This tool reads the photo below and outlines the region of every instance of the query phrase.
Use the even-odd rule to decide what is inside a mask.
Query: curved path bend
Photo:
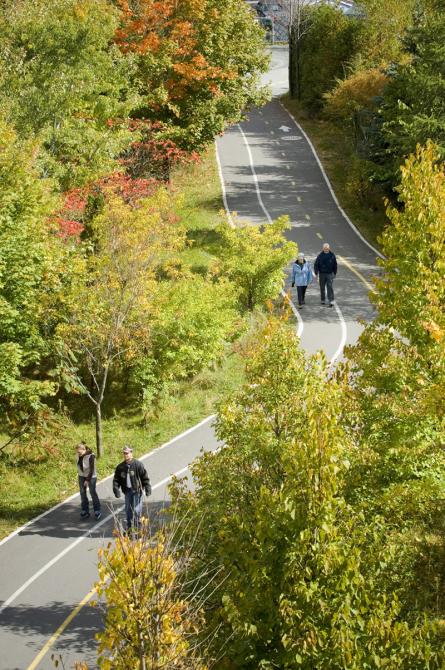
[[[354,343],[362,329],[357,321],[373,318],[373,309],[367,297],[371,288],[371,276],[377,273],[376,258],[379,252],[366,241],[355,228],[340,207],[308,137],[287,110],[283,107],[278,98],[286,89],[285,84],[287,73],[287,49],[277,47],[272,50],[272,68],[266,80],[271,83],[274,96],[271,102],[261,109],[254,109],[243,123],[231,128],[217,143],[221,177],[224,186],[226,210],[237,215],[237,220],[260,224],[270,222],[282,215],[289,215],[292,227],[288,235],[313,263],[324,242],[329,242],[339,262],[338,274],[334,283],[335,309],[321,306],[318,286],[315,282],[308,288],[305,307],[296,314],[299,321],[298,328],[302,346],[311,353],[323,349],[328,359],[334,362],[341,356],[344,345]],[[290,290],[289,269],[285,290]],[[296,290],[292,289],[291,294],[296,300]]]
[[[376,251],[357,234],[340,210],[307,138],[275,97],[268,105],[251,113],[245,122],[231,129],[216,141],[226,207],[243,219],[260,224],[284,214],[290,215],[292,226],[289,235],[312,261],[321,247],[322,241],[329,241],[339,260],[339,272],[335,283],[336,309],[320,308],[317,288],[314,284],[308,291],[307,304],[301,312],[295,311],[302,344],[310,352],[323,348],[331,361],[341,357],[344,344],[355,341],[360,330],[357,320],[373,318],[368,296],[370,276],[376,271]],[[50,657],[51,653],[61,654],[66,669],[72,668],[75,660],[85,660],[91,668],[96,666],[94,634],[101,624],[98,611],[87,606],[97,574],[96,561],[97,551],[112,535],[112,517],[122,505],[111,496],[111,483],[109,478],[97,485],[105,512],[100,522],[79,523],[79,498],[74,496],[33,521],[0,543],[0,670],[49,670],[54,667]],[[153,511],[164,503],[167,485],[173,474],[184,474],[201,449],[213,450],[218,447],[210,418],[144,457],[153,485],[153,496],[149,499],[148,508]],[[287,83],[287,51],[279,48],[273,50],[271,76],[275,96],[285,91]]]

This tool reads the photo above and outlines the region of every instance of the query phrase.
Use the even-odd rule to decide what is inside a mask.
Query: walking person
[[[333,281],[337,273],[337,262],[336,257],[330,249],[330,245],[326,243],[323,244],[322,252],[318,255],[314,265],[314,274],[319,277],[319,281],[321,302],[322,306],[326,304],[326,288],[329,307],[333,307],[334,297]]]
[[[127,530],[131,530],[132,527],[138,529],[142,512],[142,506],[143,490],[148,497],[151,493],[151,487],[149,478],[146,470],[141,461],[133,458],[133,449],[126,445],[123,449],[124,460],[116,467],[113,480],[113,492],[116,498],[120,497],[122,491],[125,496],[125,506],[127,525]]]
[[[303,253],[299,253],[292,267],[292,287],[297,286],[298,304],[300,309],[305,303],[305,297],[307,286],[313,281],[313,274],[310,262],[306,261]]]
[[[97,475],[96,470],[96,461],[94,453],[89,449],[85,443],[81,442],[76,448],[78,457],[77,466],[79,487],[81,502],[81,511],[80,515],[81,519],[86,519],[90,517],[89,502],[87,491],[89,491],[93,505],[94,515],[97,521],[101,516],[101,504],[98,496],[96,490]]]

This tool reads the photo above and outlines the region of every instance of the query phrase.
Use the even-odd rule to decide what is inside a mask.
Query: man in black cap
[[[127,445],[123,449],[124,459],[116,468],[113,480],[113,492],[115,497],[119,498],[122,490],[125,496],[125,506],[127,521],[127,529],[138,528],[142,511],[142,502],[143,490],[148,497],[151,493],[151,487],[149,478],[143,463],[133,458],[133,449]]]

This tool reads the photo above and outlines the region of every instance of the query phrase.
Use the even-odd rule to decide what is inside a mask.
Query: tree
[[[152,197],[142,201],[134,208],[117,198],[111,198],[100,215],[91,222],[90,249],[82,279],[74,288],[75,300],[69,322],[60,326],[58,330],[65,358],[64,371],[73,379],[73,386],[86,395],[94,405],[96,420],[96,443],[98,456],[103,455],[101,409],[111,369],[123,361],[134,359],[138,352],[146,350],[149,342],[150,322],[157,290],[157,273],[162,267],[183,244],[183,235],[173,215],[170,194],[161,188]]]
[[[312,4],[310,0],[284,0],[282,7],[284,11],[285,21],[288,32],[289,40],[289,62],[288,69],[290,97],[300,100],[301,96],[301,41],[309,29],[310,19],[309,5]]]
[[[406,561],[398,579],[411,601],[416,607],[420,601],[433,612],[443,611],[442,584],[436,565],[443,559],[442,547],[435,539],[444,532],[442,482],[445,463],[443,448],[445,437],[445,289],[443,280],[445,225],[445,175],[434,146],[429,144],[409,158],[401,169],[401,183],[398,189],[400,205],[388,209],[390,222],[382,237],[382,248],[386,258],[381,262],[382,274],[376,281],[376,292],[370,296],[378,312],[375,320],[365,328],[357,344],[346,352],[351,364],[352,406],[345,410],[345,419],[351,423],[358,438],[356,448],[351,453],[352,466],[348,475],[349,499],[366,511],[367,517],[382,514],[398,539],[399,551]]]
[[[184,583],[187,579],[187,554],[180,556],[175,550],[175,529],[164,527],[153,535],[148,519],[142,519],[139,537],[135,539],[116,530],[116,542],[99,551],[99,581],[96,586],[98,595],[105,600],[105,627],[97,636],[99,641],[98,667],[103,670],[206,670],[205,663],[199,658],[203,648],[196,640],[201,621],[200,596],[188,601],[183,597]]]
[[[225,277],[234,283],[238,290],[242,307],[249,310],[253,310],[255,306],[277,296],[284,283],[284,268],[297,253],[297,248],[295,244],[285,240],[284,233],[289,226],[287,217],[280,217],[274,223],[260,227],[248,225],[232,228],[227,224],[220,226],[219,231],[225,246],[218,265],[218,271]]]
[[[152,320],[149,353],[137,361],[132,373],[142,390],[144,410],[152,406],[153,400],[158,401],[181,380],[190,378],[221,359],[227,342],[234,336],[237,328],[236,291],[227,281],[212,282],[197,276],[185,277],[169,282],[163,282],[157,301],[157,313]]]
[[[37,137],[41,144],[39,164],[44,175],[50,175],[58,179],[63,189],[81,185],[106,173],[116,166],[114,160],[130,141],[131,134],[125,124],[107,124],[110,118],[120,118],[128,116],[131,106],[137,103],[137,94],[128,86],[132,68],[132,57],[124,57],[112,41],[119,14],[108,0],[56,0],[49,5],[45,0],[25,0],[4,5],[0,10],[0,61],[3,73],[0,82],[0,98],[20,137]]]
[[[322,108],[324,94],[333,89],[337,81],[344,78],[347,65],[351,60],[355,52],[355,42],[360,25],[357,19],[346,16],[337,7],[332,7],[323,3],[306,9],[305,31],[299,39],[298,46],[299,65],[298,70],[299,82],[296,96],[309,111],[318,112]]]
[[[143,98],[141,105],[133,111],[133,117],[159,121],[167,125],[160,137],[174,141],[183,149],[198,151],[212,141],[215,135],[222,132],[227,124],[237,122],[246,109],[265,100],[265,91],[260,85],[260,75],[266,70],[268,60],[264,50],[262,30],[254,20],[248,7],[242,0],[227,0],[223,4],[217,0],[184,0],[180,2],[173,0],[141,0],[137,2],[117,0],[121,11],[121,24],[116,33],[116,42],[123,53],[137,55],[138,73],[134,79]]]
[[[59,318],[64,314],[63,292],[70,283],[72,259],[70,250],[63,246],[48,218],[57,202],[51,193],[51,185],[38,178],[33,144],[22,144],[12,129],[0,119],[0,413],[7,428],[13,432],[45,407],[45,397],[53,395],[58,388],[49,374],[54,363],[51,359],[54,352],[54,331]]]
[[[399,166],[416,148],[417,144],[423,145],[430,139],[436,143],[441,160],[445,160],[445,89],[444,85],[445,69],[445,17],[442,11],[426,18],[410,30],[406,39],[406,52],[410,57],[409,62],[401,63],[392,69],[389,82],[385,90],[382,108],[382,134],[386,147],[385,161],[391,172],[393,182],[397,175]]]
[[[306,357],[296,345],[295,335],[285,321],[272,318],[257,335],[248,360],[245,386],[220,406],[216,427],[217,436],[226,445],[219,452],[204,454],[192,467],[195,492],[189,493],[179,483],[174,490],[174,513],[184,516],[194,540],[195,569],[213,560],[221,569],[221,586],[208,595],[205,635],[217,630],[215,641],[226,640],[224,667],[329,669],[406,668],[441,667],[443,653],[428,622],[408,624],[401,618],[399,600],[387,590],[381,575],[391,558],[379,520],[363,522],[363,518],[346,504],[342,494],[350,439],[340,424],[341,408],[345,390],[343,378],[328,378],[327,364],[322,357]]]

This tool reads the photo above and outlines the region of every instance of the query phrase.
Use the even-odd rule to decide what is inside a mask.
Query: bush
[[[157,306],[158,310],[151,329],[151,342],[149,354],[136,365],[134,372],[135,379],[142,389],[144,410],[147,410],[153,401],[159,402],[162,395],[172,389],[178,381],[193,376],[222,358],[226,342],[236,333],[236,296],[233,286],[225,281],[213,283],[197,276],[168,283],[161,284],[159,300]]]
[[[387,77],[379,68],[372,68],[372,69],[356,72],[346,79],[338,81],[334,89],[324,95],[325,102],[324,111],[325,115],[334,120],[345,120],[352,121],[355,112],[364,108],[371,108],[375,106],[375,98],[381,96],[385,85],[387,81]]]

